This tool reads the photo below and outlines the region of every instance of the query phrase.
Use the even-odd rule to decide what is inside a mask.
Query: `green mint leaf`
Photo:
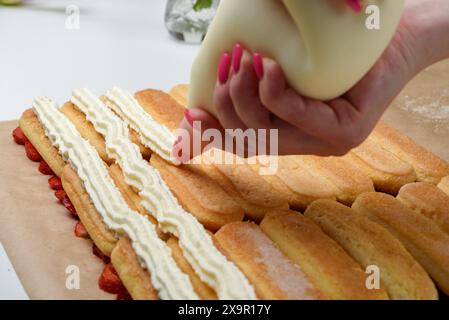
[[[197,12],[203,9],[211,8],[213,0],[196,0],[196,1],[193,7],[193,10]]]

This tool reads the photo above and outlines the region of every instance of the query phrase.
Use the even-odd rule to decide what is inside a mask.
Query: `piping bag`
[[[202,108],[216,116],[213,106],[213,94],[217,77],[217,68],[220,56],[225,52],[231,52],[234,45],[238,42],[251,52],[258,52],[277,61],[281,66],[290,86],[303,96],[321,100],[331,100],[343,94],[356,84],[372,67],[379,58],[392,38],[399,23],[404,4],[404,0],[251,0],[221,0],[218,10],[192,67],[191,73],[188,108]],[[367,23],[368,19],[377,19],[379,23],[378,28],[368,28]]]

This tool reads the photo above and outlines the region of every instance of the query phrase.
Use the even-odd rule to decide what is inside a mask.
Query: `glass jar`
[[[205,36],[208,28],[216,12],[220,0],[214,0],[198,1],[206,6],[201,6],[197,4],[197,0],[168,0],[167,3],[165,17],[165,25],[170,34],[177,39],[190,43],[201,43]]]

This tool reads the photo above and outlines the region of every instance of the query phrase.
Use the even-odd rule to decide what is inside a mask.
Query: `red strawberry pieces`
[[[43,160],[42,160],[39,165],[39,172],[40,172],[45,175],[54,175],[54,173],[47,163]]]
[[[87,231],[82,223],[78,221],[75,226],[74,231],[75,235],[80,238],[82,238],[89,239],[90,237]]]
[[[108,263],[105,267],[99,279],[98,283],[100,288],[108,293],[117,294],[121,293],[126,292],[126,288],[125,288],[116,271],[111,263]]]
[[[15,142],[20,145],[24,145],[28,140],[24,133],[23,132],[20,127],[16,127],[18,128],[14,129],[12,135]]]
[[[51,189],[56,190],[63,190],[62,182],[60,178],[56,176],[52,176],[52,177],[48,179],[48,183],[49,183]]]
[[[104,263],[108,264],[110,262],[110,258],[103,253],[95,244],[93,244],[92,251],[94,255],[101,259]]]
[[[27,140],[24,144],[27,157],[32,161],[36,162],[40,162],[42,159],[41,155],[39,153],[32,144],[28,141]]]

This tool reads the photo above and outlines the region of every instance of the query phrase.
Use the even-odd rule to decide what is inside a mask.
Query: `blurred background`
[[[17,119],[25,108],[29,108],[34,97],[40,95],[48,95],[61,104],[70,97],[72,88],[88,87],[99,95],[114,84],[134,91],[145,88],[154,88],[167,90],[176,83],[188,83],[191,66],[208,23],[212,19],[218,0],[34,0],[0,0],[0,3],[20,2],[20,5],[0,5],[0,121]]]

